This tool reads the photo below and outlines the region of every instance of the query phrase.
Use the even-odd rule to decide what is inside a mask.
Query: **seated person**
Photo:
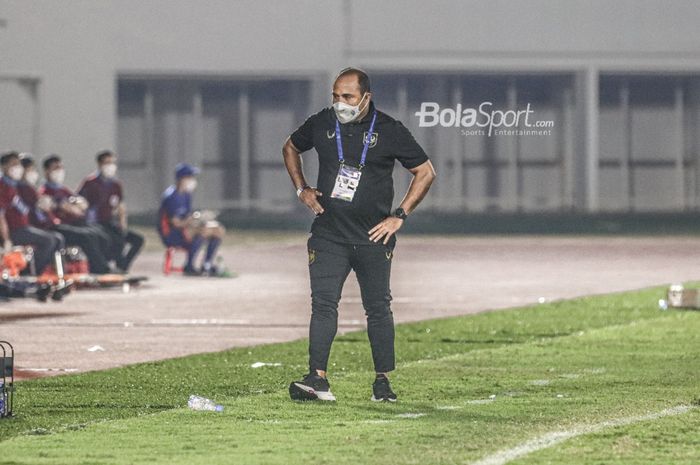
[[[22,201],[30,208],[29,217],[30,225],[34,226],[40,229],[50,230],[52,228],[43,227],[42,222],[52,222],[51,218],[47,217],[41,212],[35,208],[39,198],[39,195],[36,189],[36,184],[39,178],[39,174],[34,163],[33,155],[25,152],[19,154],[20,162],[23,168],[23,174],[21,179],[17,185],[17,191]],[[66,245],[64,236],[58,232],[53,233],[59,242],[58,248],[63,249]]]
[[[123,190],[121,182],[116,178],[117,168],[117,154],[110,150],[104,150],[97,154],[96,159],[98,166],[98,172],[85,179],[78,190],[78,194],[86,199],[89,205],[87,213],[87,225],[96,225],[111,238],[111,252],[108,256],[115,261],[116,266],[120,271],[127,272],[144,244],[143,236],[133,231],[128,229],[126,207],[123,201]]]
[[[217,250],[225,234],[225,228],[213,219],[203,218],[201,214],[192,211],[192,196],[197,184],[196,176],[199,172],[198,168],[185,163],[177,165],[175,173],[176,183],[167,188],[163,194],[159,214],[159,220],[158,230],[164,244],[169,247],[179,247],[187,249],[188,254],[186,266],[183,271],[187,275],[216,275],[223,271],[216,269],[212,262],[216,255]],[[203,265],[200,269],[195,266],[195,262],[198,251],[205,242],[208,242]]]
[[[85,252],[91,273],[103,274],[111,272],[106,254],[109,250],[110,240],[108,236],[97,227],[90,227],[85,225],[85,219],[87,208],[87,203],[85,199],[74,194],[69,188],[64,185],[65,172],[61,159],[58,155],[52,154],[44,158],[43,165],[46,182],[39,188],[38,197],[31,202],[33,208],[32,223],[40,228],[56,231],[63,235],[68,245],[78,246]]]
[[[22,199],[19,194],[18,187],[24,172],[18,153],[13,151],[0,155],[0,164],[3,175],[0,181],[0,235],[2,236],[4,249],[9,251],[14,244],[32,246],[34,250],[34,261],[36,273],[41,274],[52,261],[55,252],[61,249],[61,237],[54,232],[42,230],[30,225],[29,218],[30,208]]]

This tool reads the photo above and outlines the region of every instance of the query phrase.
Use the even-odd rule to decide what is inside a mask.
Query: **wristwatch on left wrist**
[[[406,219],[408,215],[405,211],[404,209],[399,207],[393,212],[392,216],[398,218],[402,220],[404,220]]]

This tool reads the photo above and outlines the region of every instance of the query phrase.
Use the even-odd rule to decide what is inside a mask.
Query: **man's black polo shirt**
[[[325,212],[316,218],[311,229],[312,234],[337,242],[359,245],[370,244],[368,231],[390,215],[394,194],[392,172],[396,159],[408,170],[427,162],[428,157],[404,125],[381,111],[377,111],[377,116],[361,179],[352,202],[330,198],[339,168],[339,162],[335,134],[336,117],[332,108],[326,108],[308,118],[290,137],[295,147],[302,152],[315,148],[319,158],[319,170],[317,187],[324,195],[318,198]],[[345,163],[357,167],[360,161],[364,139],[367,135],[374,110],[374,104],[370,102],[370,108],[366,116],[360,121],[340,125]],[[392,237],[390,244],[394,244],[396,238]]]

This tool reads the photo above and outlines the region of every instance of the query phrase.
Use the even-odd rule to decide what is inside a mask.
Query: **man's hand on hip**
[[[299,199],[317,215],[323,214],[324,210],[317,198],[323,195],[318,189],[311,187],[306,187],[299,195]]]
[[[378,242],[384,237],[383,244],[387,244],[392,236],[402,227],[404,220],[394,217],[388,217],[375,226],[369,231],[370,241],[374,242]]]

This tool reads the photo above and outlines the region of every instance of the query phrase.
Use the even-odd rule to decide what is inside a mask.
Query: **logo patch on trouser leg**
[[[308,249],[308,264],[311,265],[315,262],[316,256],[316,251],[312,249]]]

